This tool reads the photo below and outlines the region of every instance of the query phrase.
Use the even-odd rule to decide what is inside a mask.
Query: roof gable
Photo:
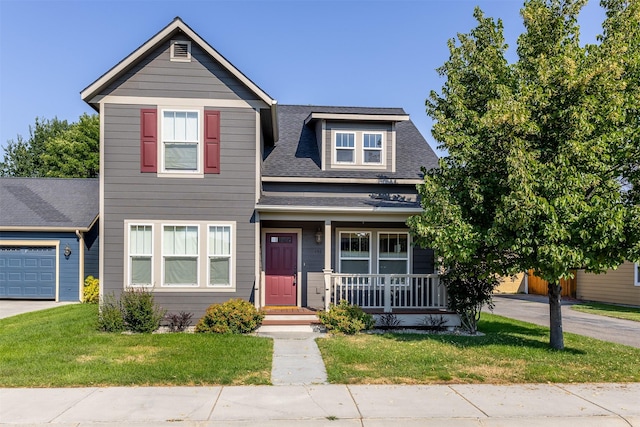
[[[234,66],[223,56],[212,47],[177,16],[172,22],[133,52],[88,86],[81,92],[81,98],[95,108],[96,107],[94,98],[101,93],[102,90],[117,79],[152,51],[179,33],[183,33],[243,84],[260,99],[270,106],[274,106],[278,103]]]
[[[28,178],[0,178],[0,229],[14,229],[33,228],[57,230],[62,229],[77,229],[85,232],[92,226],[99,214],[99,179]]]

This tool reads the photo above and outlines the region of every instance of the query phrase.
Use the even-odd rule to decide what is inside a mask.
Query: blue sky
[[[447,40],[474,27],[473,10],[477,4],[489,16],[503,19],[511,61],[515,58],[516,39],[523,29],[519,11],[522,5],[521,0],[372,0],[321,1],[317,0],[155,1],[149,0],[71,1],[0,0],[0,156],[7,141],[20,134],[27,138],[29,126],[38,117],[76,120],[84,112],[94,112],[80,100],[79,92],[178,16],[253,81],[281,104],[310,104],[404,108],[433,148],[437,146],[431,135],[432,122],[425,113],[424,103],[431,89],[440,91],[443,81],[434,70],[448,59]],[[594,42],[605,15],[596,0],[590,0],[580,16],[582,42]]]

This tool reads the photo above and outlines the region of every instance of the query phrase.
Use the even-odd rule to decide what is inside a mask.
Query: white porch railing
[[[362,308],[375,309],[381,309],[386,313],[392,313],[394,309],[447,309],[447,296],[445,286],[440,284],[439,276],[435,274],[426,275],[410,274],[348,274],[334,273],[330,270],[324,270],[325,282],[325,309],[328,309],[330,304],[337,304],[343,299]]]

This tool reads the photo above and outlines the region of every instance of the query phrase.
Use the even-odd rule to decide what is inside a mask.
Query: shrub
[[[90,275],[85,278],[83,290],[83,303],[90,303],[95,304],[99,302],[99,279],[95,278]]]
[[[467,264],[454,263],[441,277],[442,283],[446,286],[449,300],[448,307],[460,316],[461,324],[461,328],[472,334],[477,334],[477,325],[481,315],[481,310],[485,305],[492,311],[493,305],[492,295],[495,288],[498,284],[498,278],[487,273],[487,268],[484,262],[479,262]]]
[[[153,294],[146,290],[142,289],[128,289],[121,294],[121,300],[122,314],[126,328],[132,332],[145,333],[150,333],[158,329],[166,311],[155,304]]]
[[[182,332],[191,325],[191,322],[193,314],[182,311],[177,314],[175,313],[170,313],[165,316],[165,320],[168,322],[168,326],[171,332]]]
[[[107,332],[120,332],[124,331],[125,327],[121,304],[112,294],[110,295],[105,295],[99,311],[98,322],[98,326],[99,330]]]
[[[427,330],[438,331],[443,331],[447,329],[446,325],[449,321],[441,315],[438,316],[428,315],[423,318],[422,324]]]
[[[382,328],[394,328],[398,327],[402,324],[402,320],[398,318],[395,314],[391,313],[384,313],[378,317],[378,325]]]
[[[319,312],[319,319],[327,329],[331,332],[349,334],[354,334],[363,330],[371,329],[375,323],[373,316],[364,312],[358,305],[350,305],[347,301],[343,300],[337,305],[331,305],[329,311],[325,312]]]
[[[264,312],[257,310],[250,302],[240,299],[232,299],[221,304],[213,304],[208,308],[204,317],[202,317],[196,326],[195,331],[202,333],[231,333],[235,334],[248,333],[257,329],[261,324],[264,317]]]

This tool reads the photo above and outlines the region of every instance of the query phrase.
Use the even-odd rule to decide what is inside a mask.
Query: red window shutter
[[[220,111],[204,110],[204,174],[220,174]]]
[[[157,172],[157,109],[141,109],[141,125],[140,132],[141,136],[140,147],[140,172]]]

